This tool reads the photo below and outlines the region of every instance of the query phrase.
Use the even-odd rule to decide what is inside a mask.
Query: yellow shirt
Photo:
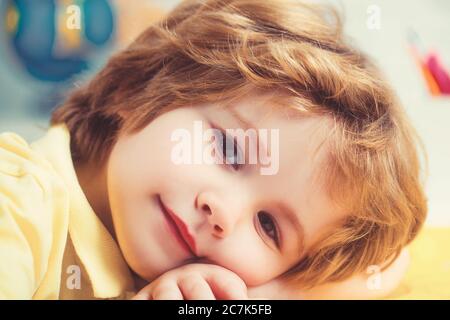
[[[0,133],[0,299],[57,299],[130,298],[134,293],[134,282],[129,268],[124,259],[116,242],[98,218],[89,204],[78,182],[72,161],[70,150],[70,136],[65,124],[50,128],[44,137],[30,145],[15,133]]]

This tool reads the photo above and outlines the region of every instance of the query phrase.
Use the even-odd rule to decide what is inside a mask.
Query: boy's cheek
[[[247,291],[249,299],[271,299],[269,300],[283,299],[280,295],[280,294],[271,283],[267,283],[262,285],[249,287]]]

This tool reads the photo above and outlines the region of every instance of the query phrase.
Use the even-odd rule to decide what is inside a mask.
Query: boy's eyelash
[[[216,126],[212,125],[213,129],[219,130],[221,134],[222,139],[226,140],[221,142],[224,144],[222,145],[226,147],[226,143],[228,139],[233,140],[233,154],[235,149],[238,152],[237,157],[239,157],[239,154],[243,152],[240,151],[241,149],[237,142],[235,137],[231,138],[224,130]],[[227,163],[226,160],[226,150],[224,155],[223,150],[221,150],[222,154],[221,155],[225,160],[225,165],[230,165],[233,169],[237,171],[238,170],[244,165],[240,163],[239,162],[235,163]]]
[[[275,231],[273,232],[275,233],[274,236],[269,236],[263,227],[263,232],[264,232],[274,241],[278,248],[280,247],[280,242],[279,229],[276,223],[275,221],[274,223],[274,218],[268,213],[264,211],[260,211],[259,213],[258,211],[258,221],[260,221],[259,217],[260,213],[262,216],[269,217],[270,220],[273,226]],[[262,223],[260,223],[261,225],[262,227]]]

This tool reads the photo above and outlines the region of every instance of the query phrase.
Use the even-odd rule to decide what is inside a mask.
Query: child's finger
[[[248,300],[247,288],[245,284],[241,279],[236,276],[236,278],[232,277],[225,280],[222,274],[221,278],[220,274],[216,274],[212,273],[212,274],[207,275],[206,279],[208,283],[213,291],[217,299],[222,300]]]
[[[183,300],[183,295],[180,290],[176,282],[172,281],[168,282],[166,282],[155,287],[152,291],[151,296],[152,300]]]
[[[178,285],[180,288],[185,300],[216,300],[215,296],[208,283],[201,275],[197,274],[191,274],[187,275],[178,281]]]

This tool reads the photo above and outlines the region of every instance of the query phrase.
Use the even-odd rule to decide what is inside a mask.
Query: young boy
[[[126,49],[112,57],[106,66],[86,85],[71,93],[67,101],[52,114],[52,125],[45,137],[30,145],[14,133],[0,135],[0,297],[46,299],[125,298],[149,299],[342,298],[370,298],[385,295],[395,286],[405,268],[406,255],[403,250],[418,233],[427,212],[416,147],[417,137],[395,95],[365,55],[346,44],[336,12],[323,6],[296,1],[220,0],[194,1],[184,1],[161,22],[148,28]],[[382,276],[382,286],[371,290],[367,284],[368,270],[375,270]]]

